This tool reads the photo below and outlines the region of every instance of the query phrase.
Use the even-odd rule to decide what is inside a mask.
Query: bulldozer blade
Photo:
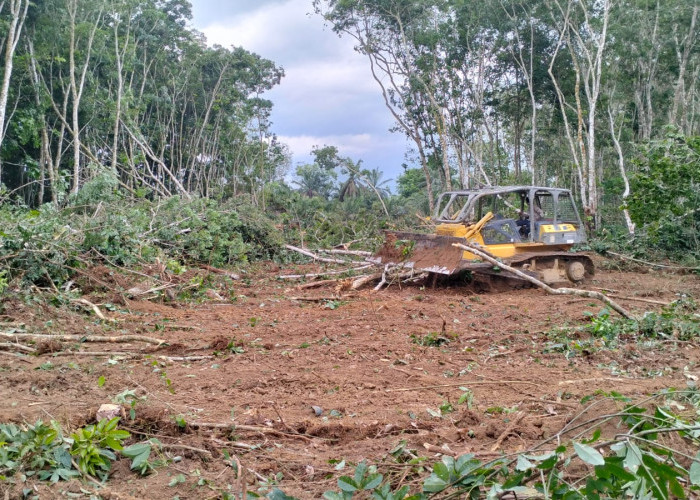
[[[460,264],[462,260],[463,250],[452,246],[453,243],[463,243],[464,239],[456,237],[406,232],[387,231],[384,244],[370,260],[378,264],[401,264],[407,267],[420,271],[449,275],[461,269]]]

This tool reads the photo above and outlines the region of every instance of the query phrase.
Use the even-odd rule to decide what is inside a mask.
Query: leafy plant
[[[474,399],[474,393],[469,388],[465,387],[459,387],[459,389],[463,391],[458,400],[457,404],[459,405],[466,404],[468,409],[470,409],[473,407]]]
[[[241,342],[234,338],[230,340],[226,347],[227,351],[233,354],[240,354],[245,353],[245,349],[241,344]]]
[[[383,476],[377,472],[376,466],[369,466],[363,461],[358,464],[352,477],[348,476],[342,476],[338,479],[338,483],[341,493],[329,491],[324,493],[324,497],[328,500],[342,500],[350,498],[356,493],[363,491],[372,490],[378,487],[383,480]]]
[[[136,443],[122,449],[120,453],[126,457],[132,459],[131,470],[137,471],[142,475],[148,474],[153,467],[148,460],[152,450],[151,441],[140,443]]]
[[[117,459],[116,451],[120,451],[123,456],[133,459],[131,468],[145,474],[153,468],[148,461],[151,450],[151,442],[138,443],[123,449],[122,442],[130,436],[129,432],[117,429],[119,417],[110,420],[104,419],[95,425],[89,425],[78,429],[68,437],[64,437],[60,424],[54,421],[47,425],[40,421],[33,425],[0,424],[0,481],[13,481],[16,474],[21,474],[25,477],[35,476],[39,479],[49,481],[53,483],[86,475],[106,479],[112,462]]]
[[[122,441],[130,437],[130,433],[126,431],[117,429],[119,417],[108,419],[103,419],[95,425],[89,425],[74,432],[65,441],[71,445],[69,452],[74,457],[81,472],[88,475],[105,479],[111,467],[111,462],[117,459],[114,451],[123,450]]]
[[[137,405],[140,401],[144,401],[146,398],[145,396],[141,397],[137,395],[135,390],[127,389],[113,397],[113,403],[127,405],[130,407],[129,414],[131,420],[135,420],[135,409]]]
[[[327,300],[320,306],[324,309],[334,310],[341,306],[343,302],[336,300]]]
[[[432,347],[437,347],[441,346],[450,342],[450,339],[438,332],[431,332],[423,336],[413,334],[409,335],[413,343],[423,346]]]
[[[693,387],[682,391],[671,390],[663,391],[647,400],[662,399],[661,404],[653,405],[651,412],[643,406],[628,404],[616,416],[607,414],[588,420],[583,432],[575,419],[554,436],[558,439],[574,429],[578,438],[549,451],[535,452],[554,440],[550,438],[513,458],[503,457],[485,463],[470,454],[457,457],[445,456],[432,466],[432,473],[423,480],[420,492],[411,494],[407,485],[395,485],[384,481],[383,475],[364,463],[358,464],[354,477],[344,476],[338,479],[339,492],[327,491],[323,497],[330,500],[347,499],[362,491],[370,492],[374,499],[423,500],[438,494],[447,498],[464,498],[497,500],[508,495],[557,499],[610,498],[645,498],[663,500],[670,498],[686,498],[688,491],[700,492],[700,453],[695,451],[690,455],[672,447],[661,437],[673,432],[695,450],[700,444],[700,422],[687,420],[672,412],[666,402],[680,400],[694,405],[693,414],[700,415],[700,391]],[[628,428],[627,432],[617,432],[613,439],[601,443],[602,432],[599,425],[613,418]],[[615,393],[605,394],[598,392],[600,396],[623,402],[629,399]],[[405,444],[391,451],[392,456],[402,456]],[[583,413],[596,405],[594,401]],[[591,434],[589,440],[580,437]]]
[[[16,473],[21,472],[29,476],[35,475],[42,480],[48,480],[54,483],[60,480],[66,480],[80,476],[79,472],[73,469],[71,461],[71,456],[62,444],[63,439],[59,425],[55,422],[48,425],[39,420],[36,424],[22,427],[14,424],[0,424],[0,480],[5,481]]]
[[[396,240],[395,247],[399,252],[402,259],[408,259],[413,253],[415,245],[415,240]]]

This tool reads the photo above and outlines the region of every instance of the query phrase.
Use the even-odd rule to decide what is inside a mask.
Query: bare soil
[[[670,387],[685,387],[687,376],[699,375],[700,350],[696,342],[638,342],[622,339],[614,349],[574,348],[575,341],[588,339],[586,311],[597,314],[603,305],[579,297],[549,296],[534,288],[481,294],[461,285],[392,287],[379,292],[365,290],[337,297],[333,288],[297,289],[275,275],[300,271],[270,265],[216,293],[228,300],[182,303],[127,299],[124,290],[134,287],[142,277],[98,269],[80,285],[87,298],[98,305],[113,322],[99,321],[88,309],[75,305],[55,306],[31,298],[4,304],[4,332],[16,327],[34,333],[123,336],[130,333],[164,339],[168,345],[158,347],[141,343],[42,342],[39,356],[0,355],[0,422],[60,421],[69,430],[94,421],[97,407],[129,389],[141,398],[133,406],[135,418],[122,418],[122,424],[137,440],[156,436],[166,447],[154,458],[163,462],[146,478],[131,472],[127,459],[116,462],[107,485],[98,492],[104,498],[219,498],[222,491],[265,491],[264,479],[298,498],[319,498],[327,489],[336,489],[337,478],[352,469],[336,470],[337,460],[353,465],[365,459],[396,480],[420,481],[409,469],[386,457],[402,439],[415,455],[438,461],[441,453],[456,455],[471,453],[484,460],[525,449],[554,434],[584,409],[581,397],[612,390],[636,399]],[[696,276],[601,269],[585,288],[613,290],[615,295],[669,303],[683,292],[700,298],[700,279]],[[43,499],[97,489],[93,484],[75,481],[53,485],[29,482]],[[661,307],[647,302],[619,299],[636,314]],[[472,391],[471,405],[458,403],[464,387]],[[86,351],[118,352],[130,355],[85,355]],[[614,403],[605,403],[594,411],[607,412]],[[168,486],[179,473],[186,481]],[[421,345],[426,337],[439,346]],[[211,356],[205,359],[177,360],[195,356]],[[566,343],[572,346],[569,357],[563,351]],[[5,498],[21,493],[21,485]]]

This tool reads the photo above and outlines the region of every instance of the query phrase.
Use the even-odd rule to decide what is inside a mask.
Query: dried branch
[[[620,254],[615,252],[607,251],[606,253],[614,256],[624,260],[627,260],[652,267],[671,269],[686,271],[699,271],[700,268],[696,267],[687,267],[668,265],[654,263],[635,258]]]
[[[10,339],[16,339],[51,340],[67,342],[97,342],[114,343],[141,342],[159,345],[159,346],[167,342],[165,340],[149,337],[137,335],[112,336],[90,335],[68,335],[58,334],[54,335],[44,334],[20,333],[0,332],[0,337]]]
[[[97,305],[83,298],[79,298],[77,299],[72,299],[71,301],[85,306],[92,310],[98,318],[104,321],[116,321],[116,320],[108,318],[104,315]]]
[[[470,252],[484,260],[529,282],[541,288],[551,295],[573,295],[596,299],[604,303],[624,317],[628,319],[636,319],[632,314],[607,296],[599,292],[569,288],[561,288],[555,289],[541,281],[519,270],[501,262],[486,253],[480,248],[470,244],[452,243],[453,246]]]
[[[358,267],[340,270],[317,273],[300,274],[292,275],[282,275],[278,276],[278,279],[302,279],[319,277],[320,276],[335,275],[359,271],[366,269],[373,266],[373,264],[367,264],[362,266]]]
[[[339,249],[319,249],[318,251],[322,253],[336,254],[341,255],[347,255],[363,257],[368,257],[372,255],[372,252],[366,251],[355,250]]]
[[[36,350],[30,347],[26,346],[22,344],[7,342],[0,342],[0,348],[7,348],[14,349],[25,352],[30,353],[34,353],[37,351]]]
[[[302,254],[320,262],[346,264],[350,263],[349,261],[338,259],[327,258],[321,257],[308,250],[297,247],[290,245],[285,245],[285,248]]]

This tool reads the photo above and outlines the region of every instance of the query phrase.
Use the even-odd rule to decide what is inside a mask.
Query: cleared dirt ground
[[[113,335],[138,334],[167,340],[167,347],[136,343],[43,343],[41,356],[0,356],[0,423],[56,419],[70,429],[93,422],[97,408],[128,389],[138,394],[134,421],[127,415],[121,424],[140,440],[153,435],[167,446],[154,458],[166,461],[145,478],[132,473],[126,460],[117,461],[106,487],[98,493],[105,498],[218,498],[221,491],[264,490],[264,478],[298,498],[319,498],[325,490],[336,488],[337,477],[352,470],[335,471],[337,461],[374,463],[395,480],[420,480],[386,456],[401,441],[430,463],[442,454],[474,453],[485,461],[501,454],[524,450],[552,435],[583,410],[581,397],[612,390],[637,399],[668,387],[685,387],[688,376],[699,375],[700,350],[697,343],[620,341],[616,347],[600,349],[580,327],[590,322],[584,312],[599,313],[602,304],[572,296],[548,296],[535,288],[483,294],[455,285],[446,287],[394,286],[380,292],[362,291],[335,298],[333,288],[299,289],[274,277],[292,270],[268,266],[231,285],[235,300],[176,303],[127,300],[118,306],[118,299],[139,275],[112,276],[106,270],[80,284],[88,297],[116,322],[102,322],[82,309],[58,308],[29,300],[5,304],[3,331],[19,330],[46,334]],[[666,303],[685,293],[700,299],[700,278],[696,276],[600,270],[586,288],[613,290],[615,295]],[[97,489],[75,481],[51,486],[35,483],[42,498]],[[660,307],[648,302],[620,299],[621,303],[637,314]],[[67,347],[82,351],[114,351],[134,356],[66,353]],[[465,387],[474,397],[459,405]],[[420,345],[426,335],[441,346]],[[181,356],[210,356],[200,360],[175,360]],[[168,487],[179,473],[186,481]],[[610,411],[612,403],[605,403],[594,411]],[[96,285],[97,280],[115,287],[111,291]],[[114,310],[107,310],[106,302],[116,303]],[[234,459],[225,460],[223,449]]]

